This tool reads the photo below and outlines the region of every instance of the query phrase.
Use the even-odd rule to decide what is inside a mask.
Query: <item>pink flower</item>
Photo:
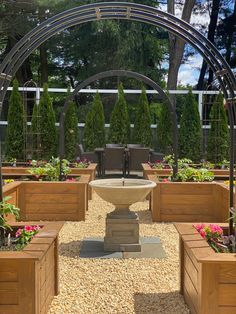
[[[204,223],[202,223],[194,225],[195,229],[199,232],[200,232],[200,230],[204,229],[205,225]]]
[[[16,238],[20,237],[21,233],[22,233],[23,229],[18,229],[16,232],[15,237],[16,235]]]
[[[32,226],[28,225],[27,224],[24,228],[24,230],[29,232],[32,231]]]
[[[202,228],[199,232],[202,237],[205,238],[206,237],[206,233]]]

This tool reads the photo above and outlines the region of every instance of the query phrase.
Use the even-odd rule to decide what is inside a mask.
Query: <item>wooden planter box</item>
[[[172,170],[170,169],[154,169],[147,163],[143,163],[145,164],[142,164],[144,178],[147,178],[148,175],[156,175],[161,177],[165,177],[173,175],[172,174]],[[229,169],[210,169],[209,171],[214,173],[215,179],[220,179],[229,177]]]
[[[25,221],[37,221],[41,220],[46,221],[78,221],[85,220],[85,214],[88,207],[87,189],[90,176],[88,175],[81,175],[80,182],[51,182],[29,181],[13,182],[3,187],[3,191],[4,195],[11,195],[13,196],[11,200],[16,206],[20,208],[20,220]]]
[[[224,222],[228,219],[229,197],[229,191],[226,185],[215,182],[158,182],[156,175],[148,175],[149,180],[156,182],[156,187],[151,191],[150,206],[152,214],[152,220],[156,222],[213,222]]]
[[[186,302],[191,310],[191,314],[236,314],[236,258],[234,253],[215,253],[211,247],[207,243],[193,227],[192,224],[174,224],[180,236],[180,269],[181,285],[180,290],[183,295]]]
[[[26,176],[30,176],[30,173],[27,171],[31,168],[29,167],[2,167],[2,174],[4,178],[9,178]],[[74,176],[89,175],[89,181],[91,181],[95,179],[96,175],[96,169],[97,165],[96,163],[92,163],[86,168],[71,168],[71,174],[70,172],[69,176]],[[89,185],[88,190],[88,199],[91,200],[92,198],[92,189]]]
[[[63,224],[61,223],[44,223],[42,229],[22,251],[10,251],[6,252],[0,251],[0,313],[5,314],[47,314],[49,306],[54,296],[59,294],[58,273],[58,234]],[[23,225],[21,224],[17,223],[18,228]],[[28,223],[34,225],[36,223]]]

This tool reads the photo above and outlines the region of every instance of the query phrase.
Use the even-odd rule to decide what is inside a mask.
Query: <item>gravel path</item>
[[[125,314],[154,314],[158,313],[171,314],[187,314],[189,311],[178,291],[179,287],[178,239],[177,232],[172,224],[156,223],[152,223],[147,201],[134,204],[131,208],[139,213],[140,221],[140,236],[159,236],[167,255],[167,259],[83,259],[79,258],[79,249],[81,240],[86,237],[104,237],[105,218],[106,213],[112,210],[112,206],[99,198],[95,193],[93,199],[90,203],[85,222],[69,222],[65,224],[60,234],[60,295],[55,298],[48,313],[65,314],[108,314],[112,313]]]

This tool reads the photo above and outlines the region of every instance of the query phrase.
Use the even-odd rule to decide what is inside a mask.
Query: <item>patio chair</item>
[[[127,144],[127,148],[135,148],[144,147],[143,144]]]
[[[163,159],[165,155],[162,153],[157,152],[153,151],[154,152],[150,152],[150,162],[153,163],[157,161],[158,160],[163,160]]]
[[[123,144],[115,143],[109,143],[104,146],[108,148],[122,147],[123,147]]]
[[[123,147],[105,147],[104,149],[102,165],[102,172],[103,176],[105,175],[105,171],[108,170],[118,170],[122,171],[123,176],[125,176],[125,148]]]
[[[145,163],[149,162],[150,158],[150,148],[142,147],[132,147],[134,148],[129,148],[128,155],[127,164],[127,168],[128,176],[130,175],[130,171],[141,171],[142,169],[141,163]]]
[[[96,153],[92,151],[90,152],[85,152],[82,144],[78,144],[78,149],[77,154],[80,160],[86,159],[91,162],[98,163],[98,157]]]

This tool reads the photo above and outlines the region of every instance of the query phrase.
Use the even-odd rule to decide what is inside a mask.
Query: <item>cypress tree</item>
[[[210,128],[208,137],[207,154],[207,158],[210,162],[217,163],[221,162],[225,159],[229,159],[229,134],[227,118],[226,113],[224,109],[223,101],[224,99],[222,94],[218,94],[216,98],[211,109],[210,116]]]
[[[39,114],[38,121],[38,130],[40,134],[40,138],[41,158],[47,159],[49,159],[56,154],[57,138],[57,132],[55,124],[55,114],[53,108],[52,101],[49,95],[48,90],[48,85],[45,83],[43,87],[43,93],[41,97],[40,102],[38,106],[38,116]]]
[[[148,147],[150,147],[152,143],[151,121],[150,111],[149,109],[148,100],[146,95],[146,91],[143,86],[142,91],[142,92],[139,99],[138,108],[137,108],[135,120],[133,134],[133,142],[142,144]]]
[[[39,126],[38,108],[38,104],[35,103],[34,105],[31,122],[32,143],[32,156],[34,159],[38,159],[40,157],[39,155],[39,151],[40,135],[36,133],[40,132],[39,131]]]
[[[97,147],[103,147],[105,143],[105,120],[103,106],[99,93],[97,92],[93,100],[92,108],[90,112],[87,114],[85,124],[84,137],[84,141],[86,148],[86,150],[93,150]]]
[[[111,114],[110,122],[110,126],[109,139],[111,143],[116,143],[127,144],[129,140],[130,136],[130,124],[127,105],[125,98],[122,84],[120,84],[118,88],[118,98],[113,110]]]
[[[10,98],[8,114],[7,121],[8,119],[8,124],[6,132],[6,150],[5,154],[7,159],[11,158],[15,158],[18,160],[23,160],[24,154],[24,129],[26,126],[26,122],[24,116],[24,110],[23,101],[18,89],[19,88],[17,80],[13,80],[13,89]]]
[[[197,101],[196,101],[191,89],[190,88],[186,98],[183,110],[182,115],[180,119],[179,140],[179,154],[181,158],[187,158],[199,163],[201,155],[201,127],[200,118],[199,114]]]
[[[84,134],[84,142],[86,151],[92,151],[94,148],[94,113],[92,110],[87,113],[85,121]]]
[[[76,156],[76,146],[78,142],[78,134],[79,136],[78,129],[78,114],[77,109],[75,104],[72,100],[69,104],[68,109],[65,116],[64,128],[65,132],[65,158],[69,160],[74,160]]]
[[[165,154],[169,154],[173,152],[171,148],[173,143],[173,124],[170,110],[167,104],[163,103],[161,107],[160,113],[159,120],[157,124],[157,139],[160,150],[162,152]]]

